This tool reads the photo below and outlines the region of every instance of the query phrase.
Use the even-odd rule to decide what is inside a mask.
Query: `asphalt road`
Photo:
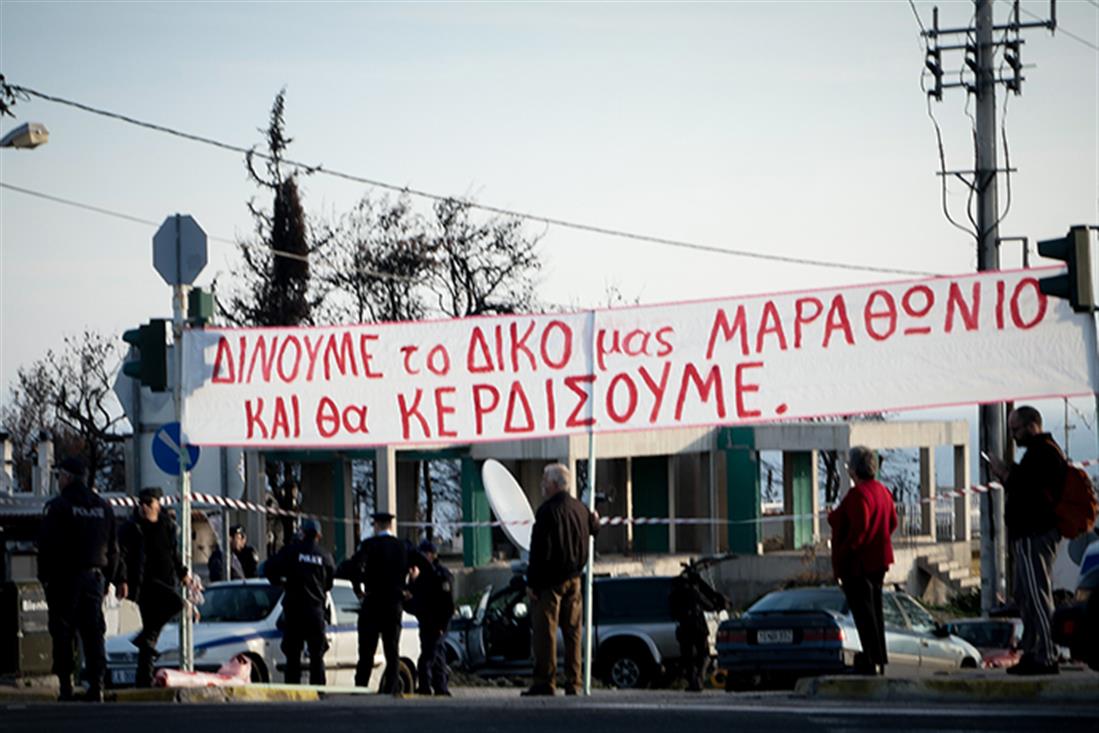
[[[893,730],[909,732],[990,731],[1099,731],[1099,702],[1094,706],[1038,705],[1016,706],[1011,704],[946,706],[839,703],[815,703],[785,695],[731,696],[715,691],[696,696],[663,692],[635,693],[602,692],[587,699],[520,699],[513,690],[459,691],[454,699],[396,699],[377,696],[336,697],[316,703],[285,703],[220,705],[118,704],[7,704],[0,708],[0,728],[7,733],[54,731],[107,731],[111,733],[183,733],[301,731],[305,733],[336,733],[340,731],[409,731],[439,733],[611,733],[736,731],[868,731]]]

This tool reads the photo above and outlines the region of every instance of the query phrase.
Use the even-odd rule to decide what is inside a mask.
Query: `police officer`
[[[59,676],[61,700],[73,700],[73,674],[76,636],[81,641],[89,682],[85,700],[101,701],[106,664],[104,643],[105,623],[102,608],[106,584],[116,578],[118,558],[115,517],[109,504],[85,485],[85,465],[79,457],[67,457],[58,465],[57,474],[61,493],[46,504],[39,542],[38,576],[45,590],[48,607],[48,626],[53,642],[53,672]]]
[[[353,557],[353,582],[356,593],[362,600],[358,623],[358,659],[355,678],[356,686],[369,687],[375,653],[380,636],[385,656],[386,665],[379,691],[384,694],[396,694],[400,693],[399,648],[404,595],[410,570],[408,546],[392,533],[394,515],[386,512],[373,513],[374,535],[364,540]]]
[[[139,688],[152,686],[157,642],[164,625],[184,607],[179,591],[180,585],[189,581],[189,574],[180,557],[176,526],[168,514],[162,510],[163,491],[159,488],[143,488],[138,495],[139,503],[132,516],[119,531],[119,541],[125,570],[120,585],[130,599],[138,604],[143,627],[131,642],[139,649],[135,683]]]
[[[259,564],[258,552],[248,542],[247,535],[242,525],[231,526],[230,533],[230,549],[236,561],[233,565],[239,564],[244,578],[256,578]]]
[[[419,546],[414,562],[418,569],[418,575],[411,585],[411,601],[413,612],[419,621],[420,655],[417,666],[418,676],[417,694],[449,696],[446,651],[443,641],[454,609],[452,572],[438,561],[438,549],[432,542],[425,540]]]
[[[328,647],[326,635],[326,605],[328,591],[332,589],[335,567],[332,556],[319,545],[321,530],[318,521],[309,517],[302,522],[302,538],[285,545],[265,566],[265,575],[272,583],[284,585],[283,605],[284,621],[282,648],[286,658],[285,683],[298,685],[301,680],[301,658],[303,647],[308,649],[310,665],[310,684],[315,685],[326,685],[324,655]]]
[[[709,655],[709,630],[705,616],[706,611],[719,611],[726,608],[726,599],[709,585],[699,574],[694,564],[687,564],[682,573],[673,580],[669,600],[672,618],[677,622],[676,637],[680,646],[681,660],[688,683],[688,691],[698,692],[702,691],[702,678]]]

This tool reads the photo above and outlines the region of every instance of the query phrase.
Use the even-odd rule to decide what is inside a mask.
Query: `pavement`
[[[1017,677],[1002,671],[963,671],[904,678],[845,676],[829,676],[800,679],[795,688],[795,694],[809,699],[824,700],[975,702],[1002,701],[1017,703],[1099,703],[1099,673],[1081,669],[1069,669],[1057,675]]]
[[[1057,676],[1015,677],[1000,671],[954,671],[915,677],[827,676],[801,679],[793,691],[770,693],[726,693],[714,690],[700,696],[673,690],[626,691],[597,689],[589,698],[569,698],[567,703],[638,706],[652,703],[680,705],[706,700],[708,705],[751,705],[779,699],[806,704],[852,702],[872,704],[934,702],[949,704],[981,704],[998,702],[1024,706],[1059,704],[1099,708],[1099,673],[1082,668],[1069,668]],[[128,689],[108,690],[105,701],[120,704],[149,703],[311,703],[321,701],[372,700],[374,705],[391,703],[395,699],[355,688],[275,684],[254,684],[230,687]],[[519,701],[519,688],[481,687],[453,687],[453,698],[426,698],[410,695],[396,697],[397,705],[403,700],[415,700],[417,705],[464,704],[493,704],[500,701]],[[54,703],[57,698],[56,682],[20,685],[0,685],[0,705]],[[565,700],[561,699],[523,698],[523,703],[536,706],[541,703],[556,706]]]

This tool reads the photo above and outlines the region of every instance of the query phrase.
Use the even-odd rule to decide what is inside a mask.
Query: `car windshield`
[[[792,611],[830,611],[842,614],[847,612],[847,605],[843,594],[839,589],[825,588],[799,589],[773,592],[758,601],[747,610],[748,613],[766,613]]]
[[[269,615],[281,596],[282,589],[274,586],[258,584],[240,584],[238,585],[215,586],[204,590],[205,601],[199,608],[201,622],[248,622],[262,620]]]
[[[977,647],[996,648],[1007,648],[1011,646],[1013,630],[1013,625],[1009,623],[961,623],[951,625],[950,631]]]

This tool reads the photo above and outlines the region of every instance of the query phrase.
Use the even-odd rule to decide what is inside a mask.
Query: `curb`
[[[1003,676],[989,677],[952,677],[943,675],[918,678],[886,678],[833,676],[800,679],[796,684],[795,694],[806,697],[822,699],[864,699],[880,701],[934,701],[969,702],[994,700],[1036,702],[1099,702],[1099,676],[1089,675],[1076,678],[1055,676],[1014,679]]]
[[[308,688],[303,689],[288,685],[244,685],[225,687],[131,689],[109,690],[105,691],[105,701],[109,703],[252,703],[275,702],[316,702],[321,697],[317,690]],[[0,703],[46,703],[57,702],[57,691],[45,689],[29,690],[0,690]],[[84,704],[78,699],[74,704]]]

